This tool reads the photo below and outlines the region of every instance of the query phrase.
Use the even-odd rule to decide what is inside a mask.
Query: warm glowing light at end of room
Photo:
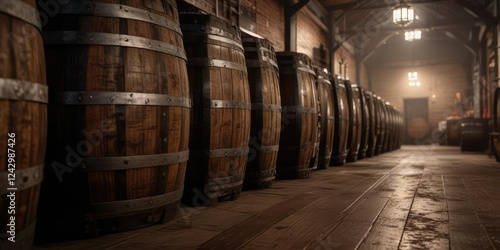
[[[420,40],[421,38],[421,34],[423,33],[419,30],[416,30],[412,31],[406,31],[405,34],[405,40],[407,41]]]
[[[411,87],[417,87],[421,86],[421,83],[422,82],[418,81],[418,73],[415,71],[411,71],[407,73],[408,77],[409,85]]]

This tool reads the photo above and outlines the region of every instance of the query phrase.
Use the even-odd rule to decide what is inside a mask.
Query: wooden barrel
[[[487,139],[487,122],[481,118],[468,118],[462,120],[461,127],[461,139],[460,144],[462,152],[467,151],[484,151],[487,147],[488,140]]]
[[[386,136],[385,143],[383,147],[383,152],[387,152],[392,150],[394,135],[394,116],[392,111],[392,107],[389,102],[385,102],[386,114]]]
[[[377,137],[377,142],[375,154],[376,155],[383,153],[383,146],[385,142],[386,124],[386,111],[383,99],[379,96],[376,96],[376,101],[377,117],[379,122],[380,132]]]
[[[360,98],[359,91],[356,84],[351,84],[350,81],[346,80],[345,83],[348,101],[349,115],[350,124],[348,132],[348,140],[347,144],[348,152],[346,160],[349,162],[353,162],[357,160],[361,139],[361,125],[362,119],[361,102]]]
[[[348,131],[350,126],[348,102],[346,89],[345,84],[342,80],[336,77],[332,77],[331,83],[333,83],[332,90],[333,88],[334,105],[336,117],[334,125],[334,141],[331,159],[331,165],[338,166],[344,164],[346,160],[348,150],[347,147]]]
[[[492,133],[491,134],[491,150],[497,161],[500,161],[500,87],[497,87],[494,94],[493,117],[493,128],[494,132]]]
[[[185,190],[183,199],[186,203],[196,205],[209,205],[217,203],[220,198],[237,199],[241,191],[247,164],[249,139],[251,122],[251,104],[244,51],[239,30],[226,21],[215,16],[200,14],[181,14],[180,19],[188,61],[188,71],[190,87],[193,97],[193,108],[189,147],[191,151],[186,174]]]
[[[462,121],[461,117],[454,116],[452,117],[447,117],[446,120],[447,124],[446,128],[447,134],[447,145],[454,146],[459,146],[460,144],[461,133],[461,129],[460,125]]]
[[[399,149],[401,148],[404,137],[404,127],[405,129],[404,121],[404,117],[402,113],[398,110],[397,109],[398,117],[398,138],[397,149]]]
[[[242,39],[244,49],[248,75],[248,80],[252,105],[251,118],[251,124],[248,159],[244,181],[244,188],[261,188],[270,187],[275,179],[276,171],[276,166],[281,129],[281,104],[279,84],[279,71],[274,48],[268,40],[256,38],[243,34]]]
[[[320,110],[318,114],[320,122],[319,128],[321,131],[320,135],[318,159],[318,169],[325,169],[329,167],[333,146],[334,139],[335,119],[334,99],[333,94],[332,85],[330,81],[330,77],[326,70],[326,69],[315,68],[317,87],[317,91],[318,97],[320,101]]]
[[[59,14],[48,22],[44,34],[47,63],[47,78],[50,85],[48,164],[41,202],[44,206],[39,217],[45,222],[39,231],[48,237],[89,237],[147,226],[169,220],[177,213],[182,194],[187,160],[189,154],[188,145],[191,102],[186,67],[186,60],[175,0],[152,1],[129,1],[129,5],[124,5],[117,1],[72,2],[59,8]],[[45,230],[51,227],[55,230]]]
[[[368,105],[365,96],[365,91],[362,87],[358,86],[357,88],[358,90],[357,92],[359,96],[360,103],[359,103],[361,110],[361,128],[360,126],[361,133],[359,150],[357,158],[362,159],[366,157],[366,153],[368,149],[369,136],[371,123],[370,121],[371,117],[368,109]]]
[[[5,235],[0,241],[0,249],[31,249],[35,229],[37,209],[44,166],[47,132],[47,115],[48,89],[46,85],[46,76],[41,24],[34,0],[5,0],[0,2],[0,153],[0,232]],[[15,217],[13,221],[11,216]]]
[[[380,131],[379,125],[377,123],[377,116],[375,107],[375,103],[373,95],[373,93],[369,91],[365,91],[364,94],[365,94],[365,98],[367,109],[367,113],[368,113],[367,117],[367,121],[369,124],[368,135],[367,133],[368,141],[368,146],[366,152],[366,157],[373,157],[376,146],[377,136]]]
[[[309,178],[315,163],[315,145],[317,140],[318,126],[317,99],[315,85],[315,75],[310,58],[304,54],[293,52],[277,52],[277,56],[280,75],[280,88],[282,108],[282,124],[283,128],[280,138],[280,145],[278,154],[277,173],[277,178]]]

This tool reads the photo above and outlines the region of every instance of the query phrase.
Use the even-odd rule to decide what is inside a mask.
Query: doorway
[[[404,99],[405,126],[405,136],[403,142],[404,144],[411,145],[419,144],[425,141],[429,138],[430,134],[430,125],[428,117],[429,116],[428,103],[428,98],[414,98],[410,99]]]

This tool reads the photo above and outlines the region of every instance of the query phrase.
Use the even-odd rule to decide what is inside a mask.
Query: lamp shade
[[[403,27],[406,26],[411,23],[414,19],[414,10],[408,5],[404,4],[400,4],[393,9],[393,22],[398,25]]]

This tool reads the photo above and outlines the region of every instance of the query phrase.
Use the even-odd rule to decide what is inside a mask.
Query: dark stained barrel
[[[320,101],[320,109],[319,116],[321,133],[320,137],[318,159],[318,169],[325,169],[329,167],[333,146],[334,139],[335,119],[335,112],[332,85],[330,81],[330,77],[326,70],[327,69],[323,69],[315,68],[316,76],[317,87],[317,91],[318,97]]]
[[[494,94],[493,117],[493,133],[490,135],[492,136],[491,147],[492,152],[496,158],[497,161],[500,161],[500,87],[497,87]]]
[[[404,122],[404,118],[402,113],[398,110],[396,110],[398,115],[398,136],[397,149],[400,149],[404,138],[404,129],[405,127]]]
[[[383,147],[383,152],[387,152],[392,150],[394,135],[394,116],[392,111],[392,107],[389,102],[385,102],[386,112],[386,136],[385,143]]]
[[[315,144],[317,140],[318,126],[317,101],[315,83],[315,75],[310,58],[304,54],[292,52],[277,52],[277,56],[280,75],[280,87],[282,110],[282,124],[283,128],[280,138],[280,146],[278,154],[277,173],[277,178],[309,178],[315,163]]]
[[[5,0],[0,2],[0,169],[0,233],[5,235],[0,241],[0,249],[31,249],[34,234],[40,188],[43,177],[47,132],[47,115],[48,89],[46,85],[46,77],[44,53],[40,19],[36,7],[36,0]],[[15,203],[15,214],[10,210],[11,202]],[[15,220],[11,221],[11,216],[15,216]],[[16,242],[6,239],[10,238]]]
[[[239,197],[244,179],[249,151],[248,147],[251,122],[251,104],[244,50],[241,41],[240,30],[226,21],[215,16],[200,14],[181,14],[180,18],[188,60],[188,72],[193,101],[190,146],[191,151],[186,174],[185,190],[183,199],[186,203],[196,205],[208,205],[217,203],[219,199],[229,197],[234,200]]]
[[[346,160],[348,150],[347,147],[348,132],[350,128],[349,112],[347,94],[345,84],[342,80],[332,76],[331,80],[333,92],[335,112],[336,116],[334,128],[334,141],[331,159],[331,165],[338,166],[344,164]]]
[[[377,137],[377,143],[376,148],[375,155],[378,155],[384,152],[383,149],[386,137],[385,135],[386,131],[386,110],[385,103],[381,97],[380,96],[376,96],[376,103],[377,115],[379,120],[380,132]]]
[[[357,159],[362,159],[366,157],[366,153],[368,149],[369,136],[371,123],[370,120],[371,118],[367,103],[365,96],[365,90],[359,86],[358,85],[358,90],[357,92],[359,96],[360,103],[359,104],[361,108],[361,128],[360,126],[361,134],[360,145]]]
[[[484,151],[487,147],[488,140],[487,139],[487,122],[481,118],[468,118],[462,120],[461,127],[461,139],[460,144],[462,152],[467,151],[480,151],[478,152]]]
[[[186,67],[186,58],[177,11],[176,2],[172,0],[128,1],[130,5],[125,5],[120,1],[87,2],[71,1],[59,8],[59,14],[48,22],[44,34],[47,63],[47,77],[50,86],[48,163],[41,202],[44,206],[39,217],[44,223],[39,232],[50,237],[89,237],[147,226],[169,220],[177,213],[183,189],[186,166],[189,153],[188,145],[191,102]]]
[[[447,141],[447,145],[454,146],[460,146],[461,130],[460,124],[462,123],[462,118],[459,116],[450,116],[446,118],[447,127],[446,125]]]
[[[372,92],[368,91],[364,91],[365,96],[365,100],[367,108],[368,117],[367,122],[369,123],[369,127],[367,136],[368,140],[368,145],[366,153],[366,157],[373,157],[376,146],[377,136],[380,131],[379,130],[379,126],[377,123],[377,115],[375,107],[375,103]]]
[[[349,83],[351,82],[347,80],[343,82],[345,82],[347,93],[349,113],[350,126],[348,132],[348,140],[347,144],[348,152],[346,160],[349,162],[353,162],[357,160],[361,139],[361,127],[362,117],[361,102],[359,92],[357,85]]]
[[[274,48],[268,40],[257,38],[242,34],[242,38],[245,54],[252,106],[251,117],[251,126],[249,146],[249,153],[244,182],[244,188],[261,188],[270,187],[275,179],[277,158],[281,129],[281,104],[279,84],[279,71]]]

